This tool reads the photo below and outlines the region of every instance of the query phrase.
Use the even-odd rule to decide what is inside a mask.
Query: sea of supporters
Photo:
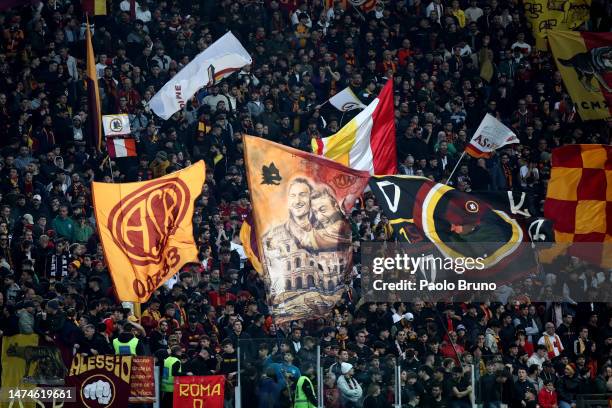
[[[68,365],[73,354],[112,354],[127,346],[132,354],[153,355],[165,371],[161,391],[175,375],[226,375],[226,406],[232,404],[239,374],[243,406],[307,408],[315,405],[318,392],[299,378],[313,374],[320,345],[325,407],[387,407],[394,402],[395,366],[401,366],[402,407],[469,407],[473,399],[487,407],[574,407],[582,397],[612,393],[612,308],[604,303],[535,302],[510,296],[487,303],[366,303],[360,300],[359,253],[345,293],[328,317],[276,325],[267,308],[265,285],[246,258],[238,233],[251,208],[245,177],[242,136],[248,133],[308,151],[311,139],[335,134],[356,112],[343,114],[324,101],[347,86],[367,105],[389,77],[393,77],[399,173],[421,175],[444,183],[485,112],[495,116],[517,132],[521,143],[498,152],[492,159],[465,160],[450,183],[462,191],[507,190],[526,191],[532,198],[534,213],[540,214],[550,170],[551,149],[568,143],[609,143],[612,121],[581,121],[549,53],[537,50],[520,2],[501,0],[416,0],[379,2],[370,13],[338,1],[326,9],[319,1],[176,0],[108,2],[108,15],[91,18],[103,114],[128,113],[139,157],[112,159],[97,151],[92,138],[85,77],[84,13],[78,0],[35,1],[0,13],[0,336],[38,333],[43,344],[57,345]],[[207,163],[206,183],[193,220],[200,263],[188,265],[143,306],[140,319],[115,297],[92,214],[91,181],[122,182],[149,180],[185,167],[201,158]],[[230,29],[250,52],[254,63],[219,83],[201,90],[185,109],[163,122],[149,110],[148,101],[173,74]],[[372,198],[367,197],[351,215],[354,241],[393,240],[392,230]],[[593,1],[588,31],[610,31],[610,3]],[[610,286],[610,271],[594,278],[583,276],[569,291],[589,291]],[[237,347],[242,351],[241,373],[237,373]],[[559,286],[544,289],[562,292]]]

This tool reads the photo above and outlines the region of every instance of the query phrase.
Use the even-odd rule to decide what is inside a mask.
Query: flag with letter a
[[[187,168],[150,181],[129,183],[93,183],[92,191],[96,221],[105,256],[118,298],[122,301],[145,302],[155,290],[176,273],[184,264],[197,261],[197,250],[193,236],[192,220],[194,209],[194,201],[201,193],[205,176],[205,163],[201,161]]]
[[[476,158],[485,157],[491,157],[494,151],[506,145],[511,144],[520,143],[516,134],[493,116],[487,113],[464,151],[471,156]]]

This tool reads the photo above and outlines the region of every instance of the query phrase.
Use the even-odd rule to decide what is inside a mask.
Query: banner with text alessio
[[[610,67],[612,60],[612,33],[575,32],[571,31],[551,31],[548,35],[553,55],[566,87],[580,115],[583,120],[597,120],[610,118],[612,114],[612,71]]]
[[[224,408],[224,393],[225,377],[220,375],[215,376],[179,376],[175,377],[174,391],[173,396],[173,408],[191,407],[196,408]]]
[[[122,408],[127,407],[130,394],[130,382],[133,356],[109,355],[85,356],[78,353],[73,359],[66,381],[66,386],[76,388],[76,402],[68,404],[65,407],[84,408]]]

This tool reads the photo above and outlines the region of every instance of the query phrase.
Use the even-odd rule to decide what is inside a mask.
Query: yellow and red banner
[[[555,61],[570,95],[577,108],[582,120],[594,120],[611,118],[612,112],[612,33],[602,33],[559,31],[551,31],[549,35],[549,39]]]
[[[536,43],[536,48],[540,50],[547,50],[546,38],[552,32],[560,30],[573,30],[578,28],[588,21],[590,14],[591,0],[525,0],[524,5],[525,13],[528,23],[532,30]]]
[[[201,193],[205,177],[205,165],[202,160],[190,167],[150,181],[118,184],[94,182],[92,190],[96,220],[104,251],[116,292],[121,301],[146,302],[154,291],[178,271],[185,263],[197,262],[197,248],[193,239],[192,219],[194,208],[194,201]]]
[[[173,407],[189,407],[224,408],[225,377],[221,375],[215,375],[213,376],[179,376],[175,377],[173,397]]]
[[[552,157],[552,168],[544,208],[545,217],[553,221],[555,233],[555,241],[559,243],[604,243],[595,255],[592,250],[588,253],[591,262],[608,268],[612,268],[612,253],[606,250],[605,244],[612,242],[612,146],[589,144],[564,146],[553,150]]]
[[[352,257],[351,229],[345,215],[350,212],[356,199],[361,195],[369,179],[368,172],[351,169],[333,161],[256,137],[244,136],[245,158],[250,193],[253,205],[253,216],[258,237],[259,252],[264,267],[264,279],[269,289],[273,312],[277,323],[303,318],[320,316],[328,312],[339,298],[343,289],[346,275],[350,270]]]

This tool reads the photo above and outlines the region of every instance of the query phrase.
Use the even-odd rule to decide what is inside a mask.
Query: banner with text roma
[[[194,208],[194,201],[201,193],[205,177],[205,163],[201,161],[189,167],[151,181],[118,184],[94,182],[92,190],[96,220],[104,251],[116,292],[121,301],[145,302],[155,290],[171,277],[186,263],[197,261],[197,249],[193,238],[192,219]]]
[[[320,316],[328,312],[339,298],[343,289],[345,274],[350,271],[352,255],[351,238],[351,229],[345,215],[349,213],[355,201],[362,193],[369,179],[368,172],[351,169],[333,161],[252,136],[245,136],[245,160],[259,247],[264,269],[264,277],[270,292],[276,323],[308,317]]]
[[[606,119],[612,117],[612,33],[575,32],[571,31],[550,31],[548,35],[553,54],[558,68],[561,73],[564,83],[583,120],[593,120]]]
[[[221,375],[215,375],[213,376],[179,376],[175,377],[174,391],[173,396],[173,407],[177,408],[181,407],[206,408],[224,408],[224,393],[225,377]]]

